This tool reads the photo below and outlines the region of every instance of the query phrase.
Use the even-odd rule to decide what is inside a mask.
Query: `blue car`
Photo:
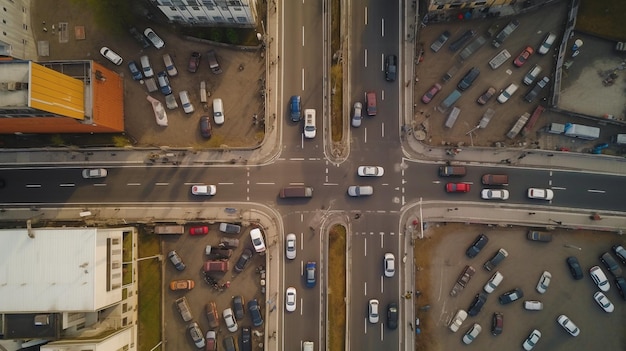
[[[167,74],[165,71],[161,71],[163,72],[158,73],[158,83],[162,93],[165,95],[168,95],[172,93],[172,91]]]
[[[299,122],[301,118],[301,97],[299,96],[292,96],[290,100],[290,113],[291,121],[295,122]]]
[[[128,65],[130,71],[133,79],[136,80],[142,80],[143,78],[143,76],[140,69],[139,69],[137,64],[135,61],[131,61]]]
[[[254,326],[257,327],[261,326],[263,323],[262,315],[261,314],[259,305],[256,299],[253,299],[248,302],[247,306]]]
[[[306,265],[305,280],[306,278],[306,286],[307,288],[311,288],[315,287],[316,281],[316,262],[308,262]]]

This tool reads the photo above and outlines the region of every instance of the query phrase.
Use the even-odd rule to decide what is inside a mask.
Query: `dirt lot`
[[[544,334],[536,347],[540,350],[592,350],[600,344],[611,350],[623,349],[625,344],[621,334],[621,326],[624,321],[625,305],[613,283],[610,291],[606,295],[614,303],[616,310],[612,313],[605,313],[592,299],[593,293],[598,290],[589,277],[588,270],[592,265],[601,265],[598,258],[601,253],[610,250],[611,246],[624,240],[612,234],[559,230],[553,231],[553,241],[547,244],[527,241],[525,237],[526,228],[502,228],[456,224],[432,226],[427,233],[435,243],[427,242],[435,248],[427,253],[416,246],[416,255],[430,255],[428,262],[418,274],[428,280],[429,286],[415,302],[417,306],[431,306],[428,310],[418,309],[416,313],[425,329],[429,329],[433,344],[428,350],[450,350],[460,348],[462,335],[475,323],[479,323],[484,330],[467,349],[485,350],[489,348],[505,350],[515,348],[509,345],[520,345],[533,328],[537,328]],[[505,277],[501,285],[489,296],[485,305],[476,317],[468,317],[456,334],[451,333],[447,327],[450,320],[458,309],[468,309],[474,297],[493,274],[482,268],[483,263],[502,247],[510,254],[497,268]],[[463,267],[468,264],[476,268],[476,273],[466,288],[455,297],[450,297],[449,293]],[[463,254],[478,233],[485,233],[490,241],[475,259],[469,259]],[[576,339],[568,335],[555,321],[559,314],[567,314],[582,331]],[[572,279],[565,262],[567,256],[577,256],[584,271],[584,279],[577,281]],[[504,306],[498,303],[498,296],[507,291],[519,287],[525,293],[523,299]],[[492,313],[498,311],[504,313],[504,330],[502,335],[494,336],[490,333]],[[535,289],[539,277],[545,269],[552,273],[552,282],[545,294],[539,294]],[[527,311],[523,309],[523,300],[541,300],[544,304],[544,311]],[[422,335],[415,340],[419,343]]]
[[[144,51],[128,32],[127,28],[119,29],[120,34],[111,33],[98,26],[90,10],[78,1],[62,0],[36,0],[33,6],[33,29],[37,40],[48,40],[50,44],[50,57],[40,57],[40,61],[88,59],[96,60],[125,77],[125,124],[126,133],[136,139],[139,146],[143,146],[242,147],[252,147],[260,143],[264,135],[260,125],[253,125],[252,115],[264,116],[263,100],[260,93],[265,75],[265,60],[261,58],[260,51],[245,52],[236,48],[215,46],[185,39],[175,34],[174,28],[170,25],[153,22],[139,16],[137,22],[132,24],[141,31],[149,26],[166,42],[165,47],[160,50],[150,47]],[[148,55],[155,73],[165,69],[161,56],[166,53],[170,53],[179,72],[178,76],[169,79],[179,105],[177,110],[168,110],[169,127],[160,127],[156,125],[151,107],[146,99],[147,91],[144,86],[131,79],[127,63],[133,60],[139,62],[140,55]],[[198,123],[201,115],[212,115],[211,102],[214,97],[223,98],[226,122],[223,126],[213,128],[213,136],[208,142],[200,137]],[[211,48],[216,50],[224,73],[216,76],[209,71],[206,59],[202,60],[198,73],[188,73],[187,68],[189,56],[194,50],[204,54]],[[100,55],[98,50],[103,46],[107,46],[125,58],[122,66],[115,66]],[[182,110],[177,93],[187,89],[196,111],[188,116]],[[211,96],[206,107],[201,106],[199,89],[201,80],[206,80]],[[59,43],[58,22],[68,22],[69,42]],[[86,40],[75,40],[74,26],[85,26]],[[149,94],[166,105],[164,97],[159,91]],[[244,67],[243,72],[239,70],[240,64]],[[52,24],[56,24],[53,32]]]

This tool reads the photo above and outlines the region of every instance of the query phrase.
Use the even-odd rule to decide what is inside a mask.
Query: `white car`
[[[387,277],[393,277],[395,273],[395,256],[391,253],[385,253],[384,258],[384,275]]]
[[[306,109],[304,112],[305,116],[304,133],[305,138],[310,139],[315,138],[316,134],[316,111],[313,109]]]
[[[551,281],[551,273],[545,270],[542,274],[536,287],[536,289],[540,294],[544,294],[549,286]]]
[[[146,28],[144,32],[144,34],[155,47],[155,48],[160,49],[164,47],[164,43],[162,39],[150,28]]]
[[[483,189],[481,192],[481,198],[484,199],[507,200],[509,197],[509,191],[504,189]]]
[[[574,336],[578,336],[580,333],[580,329],[565,315],[560,315],[557,319],[557,321],[570,335]]]
[[[193,195],[195,195],[212,196],[216,194],[216,186],[214,185],[194,185],[191,187],[191,191]]]
[[[292,233],[291,233],[286,236],[286,247],[285,245],[286,255],[287,259],[288,259],[292,260],[296,258],[296,235]]]
[[[474,323],[472,327],[466,332],[462,339],[462,340],[465,344],[469,344],[473,342],[475,338],[479,335],[482,330],[482,328],[479,324],[475,323]]]
[[[370,299],[368,305],[368,318],[369,322],[373,324],[378,323],[379,319],[379,301],[375,299]]]
[[[593,296],[594,299],[598,304],[605,312],[610,313],[614,311],[614,306],[610,300],[606,297],[606,295],[601,292],[596,292]]]
[[[101,55],[108,59],[109,60],[116,65],[121,65],[123,61],[122,57],[107,47],[102,47],[100,50]]]
[[[518,90],[518,85],[512,83],[498,96],[497,101],[502,104],[508,101],[513,94]]]
[[[524,309],[531,311],[536,311],[543,310],[543,303],[540,301],[532,300],[528,300],[530,301],[524,301]]]
[[[167,72],[170,77],[176,76],[178,73],[176,68],[170,55],[168,54],[164,54],[163,57],[163,61]]]
[[[250,231],[250,235],[252,243],[256,252],[258,253],[265,252],[266,248],[261,230],[259,228],[255,228]]]
[[[498,271],[496,271],[490,279],[485,285],[483,289],[484,291],[488,293],[492,293],[499,285],[502,281],[503,279],[503,275]]]
[[[289,287],[286,291],[285,303],[286,311],[290,312],[294,312],[296,309],[296,301],[297,293],[295,288],[293,287]]]
[[[235,332],[238,330],[238,326],[231,308],[228,308],[223,311],[223,317],[225,321],[227,328],[230,332]]]
[[[458,310],[456,314],[449,324],[449,329],[453,332],[457,332],[467,317],[467,312],[461,309],[459,310]]]
[[[533,188],[529,188],[527,194],[528,198],[535,199],[552,200],[554,196],[553,190],[549,189]]]
[[[108,173],[106,169],[100,168],[98,169],[84,169],[82,172],[82,177],[86,179],[101,178],[102,178],[106,177]]]
[[[364,177],[380,177],[384,175],[384,168],[379,166],[359,166],[357,172],[359,176]]]
[[[347,191],[349,196],[356,197],[373,195],[373,187],[371,186],[349,186]]]
[[[152,77],[154,76],[154,72],[150,64],[149,57],[146,55],[140,57],[140,62],[142,67],[143,73],[144,74],[146,78]]]
[[[601,291],[605,292],[609,290],[610,289],[610,285],[608,280],[605,274],[600,267],[596,265],[596,266],[591,267],[589,271],[591,278]]]
[[[186,91],[181,91],[180,90],[179,95],[184,112],[188,114],[194,112],[194,108],[190,101],[188,92]]]
[[[530,334],[526,340],[524,341],[523,346],[524,350],[529,351],[533,349],[541,337],[541,333],[538,329],[534,329]]]

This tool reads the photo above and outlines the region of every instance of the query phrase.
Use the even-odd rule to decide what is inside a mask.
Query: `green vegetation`
[[[111,32],[117,34],[125,33],[129,23],[135,22],[135,14],[132,7],[133,2],[126,0],[109,0],[105,1],[99,0],[72,0],[73,3],[79,6],[87,7],[93,15],[94,19],[98,26]]]
[[[343,69],[341,60],[331,63],[331,85],[333,92],[331,95],[331,126],[332,142],[338,142],[342,140],[343,132]],[[333,0],[331,3],[331,53],[341,53],[341,9],[339,0]]]
[[[151,351],[161,340],[161,332],[162,312],[161,307],[163,283],[161,279],[161,275],[162,263],[156,259],[148,259],[138,262],[138,308],[138,343],[140,351]],[[159,240],[156,235],[147,234],[141,227],[139,230],[139,246],[138,244],[139,257],[147,257],[159,254],[160,250]]]
[[[339,225],[332,227],[329,233],[328,262],[328,304],[327,309],[329,334],[328,339],[329,350],[338,351],[345,350],[346,326],[346,306],[345,302],[346,294],[346,228]]]
[[[604,38],[616,40],[626,40],[626,30],[624,29],[623,18],[626,13],[626,1],[604,0],[582,0],[580,6],[577,17],[576,30],[596,35]]]

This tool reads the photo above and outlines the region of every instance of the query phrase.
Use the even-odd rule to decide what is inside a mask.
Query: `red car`
[[[447,183],[446,186],[446,192],[451,193],[456,192],[460,192],[464,193],[470,191],[470,184],[464,183]]]
[[[193,52],[190,57],[189,61],[188,70],[189,72],[194,73],[196,72],[198,68],[200,63],[201,55],[199,52]]]
[[[523,65],[534,52],[534,50],[532,47],[528,46],[522,52],[514,61],[515,66],[520,67]]]
[[[204,235],[208,234],[209,231],[208,226],[197,226],[195,227],[191,227],[189,230],[189,234],[192,235]]]
[[[442,88],[442,87],[439,83],[435,84],[424,94],[422,98],[422,102],[426,104],[430,102],[434,97]]]

